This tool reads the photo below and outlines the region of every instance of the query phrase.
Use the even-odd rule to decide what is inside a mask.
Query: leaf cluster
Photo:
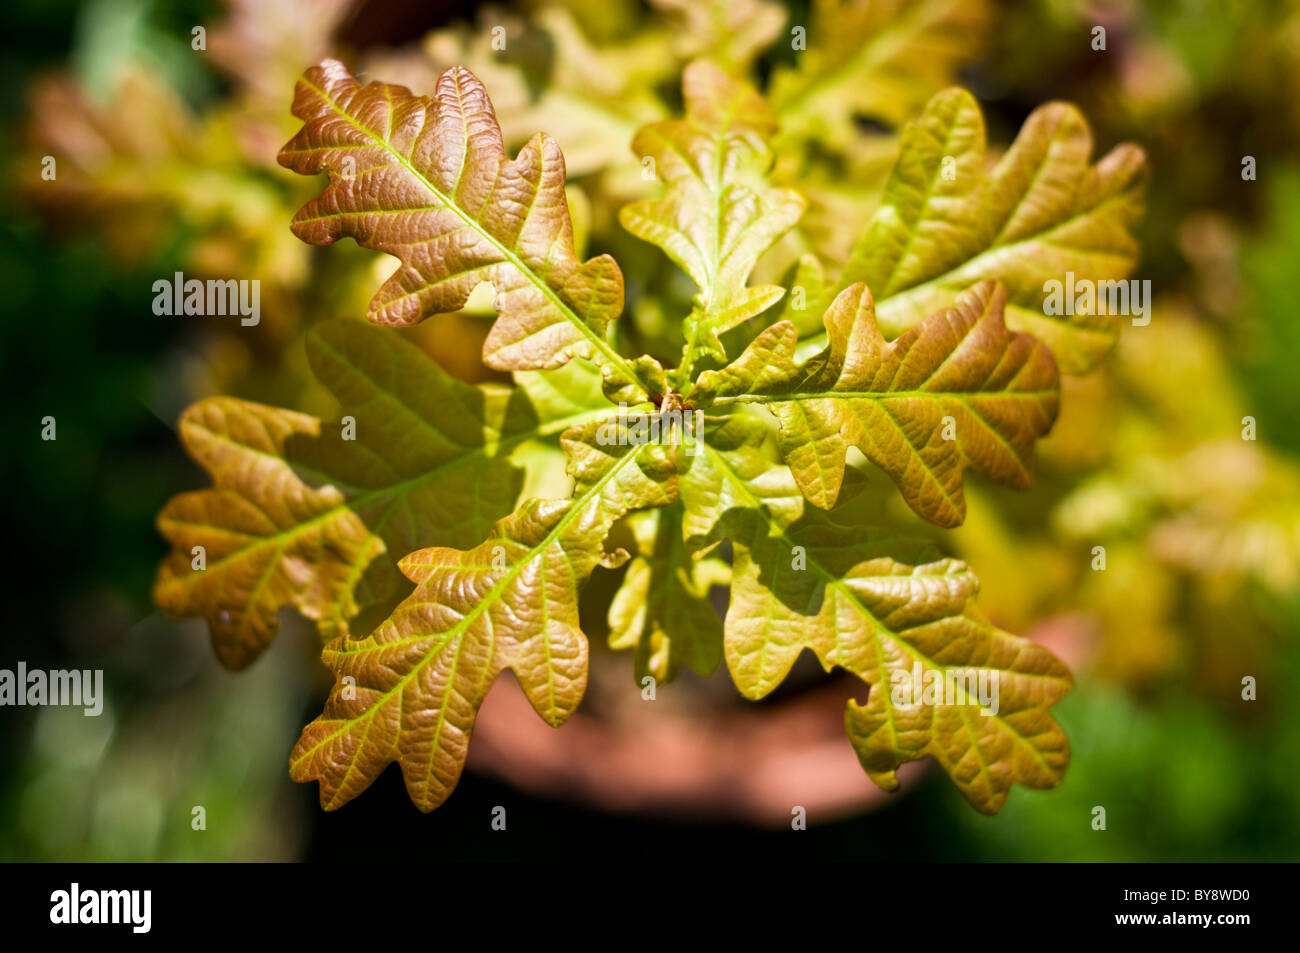
[[[318,325],[307,339],[312,371],[339,402],[337,421],[222,397],[201,402],[185,413],[181,436],[214,485],[171,501],[158,522],[174,549],[158,575],[157,601],[173,614],[206,616],[223,663],[249,665],[274,637],[276,612],[290,605],[318,623],[335,687],[291,755],[292,776],[319,782],[323,807],[346,804],[396,760],[415,805],[431,811],[450,794],[463,767],[478,708],[497,676],[509,667],[540,717],[559,726],[583,698],[589,649],[577,611],[579,592],[598,567],[628,566],[609,613],[612,646],[634,650],[638,675],[669,681],[684,664],[707,675],[723,661],[744,696],[761,699],[781,683],[803,650],[867,683],[865,702],[847,701],[844,727],[866,773],[888,790],[901,763],[932,755],[979,811],[997,812],[1013,783],[1043,789],[1061,781],[1069,745],[1048,709],[1070,689],[1070,672],[1044,648],[997,628],[977,608],[977,577],[926,540],[875,522],[862,502],[870,474],[883,473],[918,517],[945,528],[965,519],[965,472],[1021,489],[1034,479],[1034,447],[1058,415],[1060,375],[1093,367],[1115,342],[1115,316],[1042,314],[1041,285],[1067,271],[1095,280],[1127,275],[1137,252],[1129,230],[1140,210],[1143,155],[1125,145],[1093,164],[1087,124],[1066,104],[1043,106],[990,170],[980,109],[965,91],[940,91],[900,136],[897,161],[847,262],[805,255],[787,286],[758,278],[764,258],[798,225],[810,201],[782,175],[780,150],[807,146],[807,124],[783,132],[783,104],[813,96],[812,80],[784,73],[768,99],[728,69],[753,55],[744,43],[722,64],[696,59],[683,72],[683,115],[646,123],[631,141],[635,156],[653,161],[661,194],[624,205],[619,221],[678,265],[694,287],[676,363],[628,351],[618,329],[626,278],[611,255],[579,255],[560,145],[539,132],[512,158],[485,86],[461,66],[443,72],[429,96],[380,81],[361,86],[341,63],[329,59],[302,75],[292,109],[303,126],[279,154],[284,167],[329,181],[293,218],[293,233],[315,246],[347,238],[397,259],[365,315],[374,326],[408,326],[463,308],[479,287],[490,286],[495,314],[481,357],[514,385],[467,385],[389,331],[347,319]],[[714,586],[730,585],[730,605],[721,624],[708,600]],[[852,56],[829,51],[807,69],[848,70]],[[569,494],[544,492],[561,466],[572,482]],[[900,702],[899,687],[940,686]],[[996,684],[996,702],[973,689]]]

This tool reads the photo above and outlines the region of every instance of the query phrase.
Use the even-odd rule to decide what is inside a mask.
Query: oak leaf
[[[1129,232],[1142,213],[1147,161],[1141,148],[1124,143],[1091,165],[1092,137],[1086,121],[1072,105],[1053,102],[1034,111],[1009,149],[991,171],[985,171],[986,138],[981,110],[969,92],[953,88],[935,95],[919,118],[904,129],[899,158],[888,181],[880,207],[853,252],[839,280],[838,288],[865,281],[877,301],[879,324],[886,337],[897,337],[979,280],[996,278],[1008,289],[1007,325],[1039,338],[1051,349],[1065,373],[1085,374],[1109,352],[1117,339],[1121,316],[1094,308],[1088,313],[1046,314],[1049,281],[1118,282],[1128,277],[1136,263],[1138,245]]]
[[[942,558],[930,542],[864,524],[848,505],[827,512],[806,506],[787,468],[763,457],[764,428],[754,420],[737,415],[711,426],[699,455],[681,481],[681,503],[692,516],[687,536],[698,549],[729,538],[734,547],[731,601],[724,626],[727,665],[739,690],[752,700],[764,697],[785,679],[799,653],[810,648],[827,672],[838,665],[871,686],[865,704],[847,701],[845,728],[867,774],[886,791],[898,788],[895,770],[902,762],[933,756],[977,809],[995,814],[1014,782],[1039,789],[1060,783],[1068,760],[1068,742],[1047,709],[1067,693],[1072,683],[1068,670],[1046,649],[989,625],[974,605],[979,583],[964,562]]]
[[[1022,489],[1030,484],[1033,471],[1033,441],[1047,432],[1056,416],[1059,394],[1056,368],[1051,353],[1030,335],[1007,331],[1001,316],[1006,293],[992,282],[983,282],[956,298],[954,307],[937,312],[889,344],[880,333],[870,292],[857,283],[837,296],[824,318],[829,343],[823,351],[799,365],[794,360],[798,334],[793,324],[781,321],[761,333],[731,366],[702,374],[691,399],[715,409],[738,403],[764,403],[780,421],[780,448],[806,497],[821,508],[831,507],[838,496],[849,446],[855,446],[892,477],[909,505],[921,516],[941,526],[956,526],[965,518],[962,473],[968,466],[999,482]]]
[[[178,428],[188,451],[213,476],[214,488],[177,495],[159,514],[159,529],[176,547],[160,569],[155,587],[156,603],[174,615],[203,615],[211,626],[217,654],[226,666],[240,669],[253,661],[275,635],[278,609],[290,605],[318,623],[325,637],[349,630],[349,621],[367,604],[384,599],[400,582],[394,563],[399,556],[429,544],[470,546],[514,508],[526,474],[511,458],[512,451],[603,413],[606,406],[590,373],[584,387],[578,366],[554,372],[522,372],[516,388],[468,385],[448,375],[417,348],[388,332],[343,319],[319,325],[308,335],[308,355],[315,375],[339,400],[343,417],[352,417],[354,431],[345,435],[344,424],[231,398],[210,398],[187,409]],[[203,547],[202,568],[196,569],[195,547]]]
[[[280,163],[302,174],[330,173],[330,184],[294,216],[293,231],[307,242],[324,245],[345,237],[397,257],[401,264],[372,300],[367,318],[380,325],[410,325],[436,314],[460,310],[480,282],[494,286],[498,316],[483,346],[483,359],[490,367],[507,370],[555,368],[575,357],[591,358],[622,387],[636,380],[632,369],[606,339],[607,329],[623,308],[623,277],[612,257],[603,254],[582,263],[577,257],[565,191],[565,165],[558,144],[543,133],[533,137],[513,161],[505,152],[501,130],[484,86],[467,70],[458,66],[441,73],[433,97],[416,96],[404,87],[376,82],[361,87],[340,62],[330,59],[306,71],[297,86],[293,110],[305,126],[279,153]]]
[[[588,646],[578,620],[578,592],[596,566],[616,564],[627,554],[607,553],[602,544],[614,522],[632,509],[666,505],[676,499],[677,474],[670,450],[655,446],[601,445],[598,422],[568,431],[563,440],[576,486],[572,499],[553,501],[530,500],[498,523],[486,540],[469,550],[441,547],[424,548],[405,557],[399,565],[417,589],[367,639],[356,640],[341,636],[327,645],[322,658],[339,679],[321,715],[305,728],[290,760],[295,780],[319,780],[322,807],[336,809],[366,788],[393,759],[399,761],[411,799],[423,811],[433,810],[451,793],[461,772],[477,711],[497,675],[510,667],[539,716],[559,726],[579,704],[586,686]]]
[[[799,219],[806,202],[793,190],[775,188],[766,180],[774,159],[767,142],[776,130],[776,116],[754,89],[704,59],[687,66],[683,80],[686,116],[643,126],[632,143],[635,153],[653,160],[657,174],[668,186],[664,198],[635,202],[622,208],[619,221],[633,234],[660,247],[691,276],[699,291],[683,326],[686,341],[682,364],[674,378],[680,385],[700,351],[725,361],[718,335],[763,311],[781,298],[785,290],[775,285],[746,285],[759,257]]]

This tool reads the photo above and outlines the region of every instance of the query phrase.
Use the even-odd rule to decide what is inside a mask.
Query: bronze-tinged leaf
[[[373,297],[367,317],[380,325],[412,325],[432,315],[459,310],[477,285],[487,281],[495,287],[498,317],[483,347],[484,362],[497,369],[555,368],[576,356],[589,357],[622,382],[634,376],[605,336],[608,325],[622,311],[624,278],[608,254],[582,262],[577,258],[565,191],[565,163],[557,143],[539,132],[512,161],[504,150],[501,132],[484,86],[467,70],[458,66],[441,74],[433,97],[418,96],[403,87],[377,82],[361,87],[340,62],[328,60],[308,70],[298,84],[292,110],[305,126],[279,153],[280,163],[302,174],[330,173],[330,184],[293,218],[294,234],[313,244],[330,244],[344,236],[399,258],[401,265]]]
[[[699,290],[683,328],[686,340],[682,365],[676,375],[680,387],[698,353],[708,353],[720,362],[727,359],[717,335],[758,314],[779,300],[785,290],[775,285],[746,286],[759,257],[800,218],[806,203],[795,191],[771,187],[766,178],[774,159],[767,142],[777,129],[776,117],[754,88],[705,60],[690,63],[683,77],[686,117],[649,124],[640,130],[632,143],[636,155],[653,160],[657,176],[668,186],[663,198],[632,203],[621,210],[620,221],[631,233],[660,247],[691,276]]]
[[[1086,121],[1074,107],[1057,101],[1035,110],[1008,151],[991,171],[985,171],[986,136],[981,112],[973,97],[962,89],[949,89],[933,97],[920,118],[908,125],[880,207],[847,264],[838,287],[865,281],[877,300],[879,324],[886,337],[895,338],[981,279],[997,279],[1008,288],[1007,325],[1045,341],[1066,373],[1084,374],[1106,355],[1116,342],[1122,316],[1116,313],[1047,313],[1048,281],[1119,282],[1133,272],[1139,248],[1130,231],[1142,213],[1147,162],[1141,148],[1124,143],[1091,165],[1092,137]]]
[[[997,629],[970,607],[965,614],[956,614],[962,597],[964,564],[949,560],[910,568],[887,558],[855,566],[845,581],[855,590],[857,619],[837,629],[833,608],[819,616],[821,638],[841,642],[863,637],[876,643],[865,652],[836,652],[832,664],[853,655],[866,661],[862,677],[873,686],[864,705],[850,699],[845,714],[845,727],[865,772],[885,790],[897,790],[896,768],[903,763],[932,755],[975,808],[988,815],[1000,811],[1013,783],[1037,790],[1059,786],[1069,762],[1069,740],[1048,709],[1070,692],[1074,680],[1066,666],[1042,645]],[[890,696],[910,683],[902,706]],[[940,702],[928,704],[927,690]],[[806,622],[796,615],[796,626]]]
[[[365,606],[399,596],[396,556],[429,544],[470,546],[514,508],[526,474],[511,460],[514,450],[608,412],[591,372],[582,387],[576,364],[557,372],[519,372],[519,387],[470,386],[446,374],[431,358],[395,334],[342,318],[316,326],[307,337],[307,352],[315,375],[340,401],[341,419],[325,423],[313,417],[230,398],[203,400],[186,411],[178,428],[187,450],[213,477],[214,488],[178,495],[159,514],[159,530],[175,547],[160,570],[155,587],[155,602],[174,616],[201,615],[208,620],[218,656],[227,667],[241,668],[253,661],[275,636],[278,610],[289,605],[316,622],[324,638],[348,632],[350,620]],[[204,547],[197,563],[194,547]]]
[[[223,666],[241,669],[256,659],[273,638],[278,627],[276,612],[283,606],[293,606],[309,618],[354,615],[358,608],[352,597],[353,586],[372,559],[383,551],[383,544],[347,506],[342,491],[332,486],[313,488],[300,480],[284,457],[286,444],[293,435],[319,436],[320,421],[310,416],[220,396],[203,401],[186,410],[178,429],[189,453],[213,476],[214,488],[181,494],[171,500],[157,517],[160,531],[175,547],[159,570],[154,590],[155,603],[174,616],[203,614],[211,628],[213,646]]]
[[[763,698],[783,681],[801,652],[810,648],[827,671],[840,666],[870,685],[865,705],[849,699],[844,719],[848,733],[866,773],[886,791],[898,788],[895,770],[902,762],[933,756],[978,811],[997,813],[1013,783],[1041,789],[1059,784],[1069,759],[1068,741],[1047,710],[1068,692],[1073,681],[1066,667],[1040,645],[1001,631],[984,620],[974,603],[979,584],[964,562],[942,558],[930,542],[864,524],[843,505],[828,512],[805,505],[786,468],[763,458],[764,428],[755,420],[734,415],[707,431],[702,453],[681,478],[681,500],[693,520],[687,531],[697,541],[731,540],[734,546],[731,604],[725,620],[725,656],[736,686],[750,699]]]
[[[597,422],[567,432],[563,440],[576,486],[574,498],[560,501],[531,500],[501,521],[485,541],[468,551],[438,546],[411,553],[399,565],[418,587],[366,640],[337,638],[326,647],[322,658],[338,679],[321,716],[306,727],[291,757],[291,774],[298,781],[319,780],[322,807],[336,809],[366,788],[392,760],[399,761],[412,801],[425,812],[444,802],[460,776],[477,711],[497,675],[511,668],[536,711],[550,724],[559,726],[580,702],[586,685],[588,645],[579,625],[577,594],[597,564],[616,564],[626,553],[606,554],[603,542],[614,522],[633,509],[670,504],[677,496],[677,476],[671,447],[602,445]]]
[[[987,280],[957,297],[954,307],[936,313],[887,344],[877,325],[871,295],[863,284],[852,285],[836,298],[825,317],[829,346],[802,364],[794,363],[797,332],[790,322],[779,322],[763,332],[731,366],[701,375],[693,400],[715,407],[748,402],[765,404],[781,422],[780,448],[805,496],[819,507],[830,508],[838,496],[849,446],[855,446],[892,477],[908,503],[921,516],[946,528],[960,524],[966,513],[961,479],[967,466],[1008,487],[1027,488],[1034,471],[1033,442],[1048,432],[1057,412],[1059,392],[1056,366],[1048,349],[1028,334],[1007,331],[1002,316],[1005,291]]]

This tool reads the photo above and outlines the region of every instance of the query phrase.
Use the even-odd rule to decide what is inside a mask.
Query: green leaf
[[[706,419],[704,436],[700,442],[704,452],[696,454],[682,470],[681,499],[684,510],[681,532],[690,552],[700,554],[707,553],[724,539],[747,538],[755,522],[787,524],[797,519],[804,510],[804,499],[788,467],[782,465],[766,452],[771,429],[755,416],[738,413],[729,416]]]
[[[1129,232],[1142,213],[1146,165],[1144,153],[1137,145],[1121,144],[1094,165],[1089,163],[1093,140],[1086,122],[1074,107],[1060,102],[1040,107],[1029,117],[1013,145],[991,171],[985,171],[986,138],[982,116],[973,96],[957,88],[939,93],[904,133],[899,159],[886,187],[883,202],[842,273],[838,288],[865,281],[877,300],[879,325],[887,338],[898,336],[978,281],[992,277],[1008,288],[1007,324],[1014,330],[1029,332],[1049,345],[1066,374],[1084,374],[1109,352],[1116,341],[1121,317],[1115,314],[1046,315],[1044,309],[1048,280],[1117,281],[1126,278],[1134,268],[1139,248]]]
[[[967,466],[1009,487],[1026,488],[1033,477],[1033,441],[1047,432],[1055,418],[1059,398],[1057,372],[1051,353],[1030,335],[1007,331],[1002,316],[1005,292],[992,282],[983,282],[957,297],[953,308],[937,312],[888,345],[878,329],[871,295],[861,283],[842,291],[825,315],[828,347],[802,364],[794,363],[797,333],[793,324],[781,321],[760,334],[730,367],[703,373],[691,397],[697,405],[718,408],[739,403],[764,403],[781,422],[780,449],[808,500],[825,509],[834,504],[843,478],[848,447],[855,446],[892,477],[909,505],[921,516],[941,526],[958,526],[966,513],[961,479]]]
[[[729,567],[717,557],[693,558],[682,536],[682,506],[676,505],[631,514],[626,521],[636,542],[636,554],[628,564],[625,577],[610,606],[608,614],[610,648],[635,650],[635,676],[638,682],[648,675],[663,683],[673,679],[684,663],[701,675],[712,675],[722,658],[722,624],[709,598],[711,588],[729,583]]]
[[[352,439],[345,439],[344,424],[230,398],[202,400],[184,413],[179,430],[188,452],[213,476],[214,488],[177,495],[159,515],[159,529],[175,548],[161,567],[153,594],[160,607],[175,615],[203,615],[209,621],[217,654],[226,666],[240,669],[253,661],[275,636],[279,608],[290,605],[318,623],[325,636],[348,631],[348,623],[364,605],[386,598],[400,582],[395,556],[431,544],[467,546],[483,538],[496,520],[513,510],[525,473],[510,458],[516,448],[607,412],[592,375],[575,364],[560,371],[519,373],[519,387],[471,386],[449,376],[419,349],[391,333],[346,319],[320,324],[308,335],[308,354],[314,373],[340,401],[342,415],[353,419]],[[205,568],[195,570],[195,546],[204,546]]]
[[[433,98],[416,96],[403,87],[378,82],[361,87],[339,61],[327,60],[302,75],[292,109],[305,126],[279,153],[280,163],[304,175],[330,171],[330,184],[294,217],[293,232],[307,242],[324,245],[345,237],[399,258],[401,265],[373,297],[367,317],[380,325],[412,325],[432,315],[461,309],[476,286],[485,280],[495,286],[498,317],[484,345],[484,362],[498,370],[556,368],[574,357],[589,357],[622,387],[636,380],[633,370],[605,338],[607,328],[623,307],[623,277],[608,254],[582,262],[575,255],[572,224],[565,195],[565,167],[558,144],[543,133],[533,138],[513,161],[506,156],[499,127],[485,88],[469,71],[457,66],[441,74]]]
[[[579,625],[577,594],[597,564],[614,564],[627,554],[606,554],[602,543],[615,521],[634,508],[666,505],[676,498],[677,476],[670,448],[606,446],[598,441],[599,421],[566,432],[563,440],[576,486],[572,500],[529,501],[499,523],[485,541],[469,550],[433,546],[408,555],[399,565],[418,588],[364,641],[338,637],[326,647],[322,658],[339,680],[321,715],[305,729],[291,757],[291,774],[298,781],[319,780],[322,807],[336,809],[366,788],[393,759],[399,761],[412,801],[425,812],[445,801],[460,776],[477,711],[496,677],[506,668],[512,669],[537,713],[556,727],[576,709],[586,685],[588,645]]]
[[[700,352],[726,360],[718,334],[756,315],[780,299],[785,290],[775,285],[747,287],[748,277],[762,254],[799,219],[806,203],[796,192],[771,187],[766,178],[774,159],[767,143],[776,130],[776,118],[755,90],[705,60],[688,65],[683,78],[686,118],[661,121],[640,129],[632,145],[638,155],[651,158],[667,189],[664,198],[633,203],[621,209],[620,221],[633,234],[660,247],[689,274],[700,290],[684,326],[686,341],[682,366],[674,376],[679,387],[688,378],[691,363]]]
[[[688,532],[697,543],[729,538],[734,545],[731,603],[725,622],[725,655],[735,684],[749,699],[763,698],[782,682],[802,650],[811,649],[827,672],[838,665],[871,686],[865,705],[848,700],[845,727],[867,774],[886,791],[898,788],[895,770],[900,763],[932,755],[976,808],[988,814],[999,811],[1013,782],[1039,789],[1059,784],[1068,761],[1068,743],[1047,709],[1067,693],[1072,683],[1068,670],[1045,648],[992,627],[973,605],[979,584],[964,562],[941,558],[929,542],[866,525],[843,507],[827,512],[805,506],[785,467],[763,459],[764,427],[739,415],[713,426],[681,484],[681,499],[692,519]],[[953,686],[927,696],[924,685]],[[895,689],[911,692],[915,680],[923,691],[897,697]]]

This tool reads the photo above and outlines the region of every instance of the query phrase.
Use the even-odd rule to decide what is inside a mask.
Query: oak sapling
[[[1060,782],[1068,761],[1068,741],[1048,711],[1072,686],[1070,671],[1044,648],[997,628],[978,611],[975,573],[922,537],[868,523],[855,503],[865,484],[850,447],[886,474],[916,516],[944,528],[963,522],[965,472],[1020,489],[1034,480],[1034,443],[1052,428],[1059,406],[1059,375],[1093,368],[1113,345],[1120,323],[1112,313],[1044,313],[1041,288],[1067,273],[1091,282],[1124,280],[1138,251],[1128,231],[1140,213],[1144,157],[1126,144],[1092,165],[1089,129],[1074,108],[1057,103],[1036,111],[999,163],[986,169],[983,121],[973,97],[957,88],[940,92],[902,133],[898,162],[845,267],[805,260],[797,275],[799,315],[778,309],[787,287],[753,280],[762,259],[798,224],[808,202],[773,169],[780,122],[757,89],[703,59],[683,75],[685,116],[647,124],[630,143],[632,160],[654,170],[659,195],[623,207],[621,225],[677,263],[695,286],[677,360],[629,351],[622,327],[624,277],[613,257],[577,254],[560,145],[541,131],[511,159],[485,87],[466,68],[447,69],[427,96],[379,81],[362,85],[333,59],[305,72],[292,106],[303,127],[279,154],[283,166],[330,180],[292,221],[296,236],[322,246],[346,237],[400,259],[361,320],[321,322],[306,338],[311,368],[356,427],[347,441],[332,421],[230,398],[203,400],[184,414],[181,437],[216,485],[172,500],[159,522],[175,549],[158,576],[157,602],[175,615],[205,614],[223,663],[249,665],[275,636],[277,610],[291,605],[318,625],[337,684],[291,754],[292,777],[318,781],[325,809],[346,804],[396,760],[419,809],[437,808],[458,782],[479,706],[499,673],[509,667],[540,717],[558,726],[579,706],[587,683],[588,642],[579,625],[578,593],[596,570],[627,566],[608,611],[611,646],[634,651],[635,690],[649,700],[685,666],[709,675],[724,661],[741,694],[758,700],[779,686],[804,648],[870,685],[865,703],[847,701],[844,726],[866,773],[884,789],[896,789],[899,764],[933,755],[978,811],[998,812],[1013,783],[1044,789]],[[408,326],[462,307],[482,281],[494,286],[496,315],[482,349],[485,365],[512,374],[512,386],[464,384],[384,326]],[[568,497],[520,497],[539,473],[565,469],[573,484]],[[363,632],[356,619],[385,601],[396,608]],[[730,587],[725,621],[709,601],[714,587]],[[208,568],[195,573],[189,553],[204,545]],[[892,704],[890,686],[909,689],[906,704]]]

